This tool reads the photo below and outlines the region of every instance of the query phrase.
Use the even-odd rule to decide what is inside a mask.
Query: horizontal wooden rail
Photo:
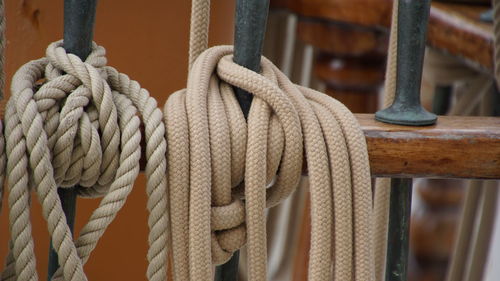
[[[473,117],[451,116],[439,116],[437,124],[432,126],[417,127],[401,126],[382,123],[374,120],[373,114],[355,114],[364,132],[368,147],[372,176],[377,177],[414,177],[449,178],[500,179],[500,117]],[[141,171],[145,166],[145,153],[143,148],[141,163]],[[0,102],[0,116],[3,116],[3,102]],[[143,141],[142,146],[146,148]]]
[[[440,116],[436,125],[430,126],[416,127],[393,125],[375,121],[373,114],[355,114],[364,132],[368,148],[372,177],[411,177],[452,178],[500,179],[500,118],[492,117],[478,117]],[[145,158],[140,165],[144,168]]]
[[[416,177],[500,179],[500,118],[492,117],[476,117],[440,116],[436,125],[421,127],[414,127],[391,125],[375,121],[372,114],[356,114],[366,137],[370,160],[372,176],[381,177]]]

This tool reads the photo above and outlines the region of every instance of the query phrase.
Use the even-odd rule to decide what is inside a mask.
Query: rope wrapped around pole
[[[190,68],[187,88],[171,94],[164,108],[168,147],[168,172],[174,280],[213,280],[213,266],[227,261],[236,250],[247,244],[249,280],[266,280],[266,241],[265,208],[274,206],[291,194],[297,186],[302,172],[302,161],[305,154],[310,179],[312,232],[310,257],[309,280],[374,280],[374,265],[372,229],[372,193],[365,139],[354,117],[345,106],[324,94],[292,84],[271,62],[262,57],[262,74],[257,73],[233,63],[232,46],[217,46],[206,50],[206,36],[199,36],[200,28],[191,27],[190,54],[199,54]],[[208,0],[194,0],[193,4],[191,24],[208,29]],[[233,91],[233,87],[251,93],[254,97],[246,123]]]
[[[31,230],[30,213],[30,190],[34,189],[41,204],[53,245],[58,256],[60,267],[53,277],[57,280],[87,280],[83,267],[100,238],[123,205],[139,172],[140,146],[141,139],[139,114],[145,124],[146,151],[148,184],[147,184],[150,236],[148,280],[164,280],[166,275],[167,227],[166,202],[166,162],[165,158],[166,144],[161,112],[156,106],[156,101],[136,82],[112,68],[106,66],[105,49],[93,43],[92,51],[84,62],[72,54],[68,54],[62,47],[62,42],[54,42],[47,48],[46,57],[27,63],[18,70],[12,81],[12,95],[6,110],[7,168],[9,194],[11,245],[6,268],[2,275],[2,280],[38,280]],[[80,232],[79,236],[74,242],[56,190],[58,186],[67,187],[77,185],[81,186],[77,191],[81,197],[102,197],[100,204]]]

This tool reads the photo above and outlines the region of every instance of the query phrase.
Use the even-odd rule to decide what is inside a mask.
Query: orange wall
[[[152,0],[144,1],[122,0],[99,1],[95,32],[95,41],[107,49],[109,64],[140,82],[142,86],[149,90],[162,106],[170,93],[185,86],[186,77],[190,1],[174,1]],[[147,218],[144,176],[141,175],[125,206],[102,238],[87,264],[85,269],[90,280],[145,280],[147,241]],[[63,1],[23,0],[6,0],[7,32],[6,74],[9,81],[17,68],[27,61],[43,56],[47,45],[62,37]],[[212,8],[210,44],[231,44],[233,33],[234,1],[230,0],[214,1]],[[46,223],[42,218],[39,206],[34,194],[32,216],[36,246],[37,264],[41,281],[46,279],[48,237]],[[6,253],[8,235],[7,200],[4,198],[0,221],[0,269],[2,268]],[[79,199],[77,206],[76,231],[80,229],[99,200]]]

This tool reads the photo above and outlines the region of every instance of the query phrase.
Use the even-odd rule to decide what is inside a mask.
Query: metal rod
[[[389,223],[386,271],[386,281],[407,281],[409,244],[409,231],[411,212],[412,184],[412,179],[408,178],[392,178],[391,183],[390,204]]]
[[[59,188],[57,192],[60,198],[63,210],[65,214],[68,225],[72,232],[74,228],[75,217],[76,211],[76,200],[77,194],[74,188]],[[50,246],[48,268],[48,280],[51,281],[52,277],[57,270],[59,266],[58,260],[58,256],[54,249],[53,250],[52,242],[50,242]]]
[[[92,44],[97,0],[64,0],[64,38],[63,46],[67,52],[77,55],[80,59],[85,60],[90,53],[92,48]]]
[[[214,280],[219,281],[236,281],[238,276],[239,252],[240,251],[236,251],[228,262],[216,268]]]
[[[85,60],[90,53],[92,48],[93,32],[96,12],[97,0],[64,0],[64,25],[63,46],[67,52],[77,55],[80,59]],[[77,187],[73,187],[68,189],[58,189],[58,192],[66,218],[69,227],[73,232],[76,209]],[[59,266],[57,253],[54,250],[51,243],[49,252],[48,275],[48,280],[51,280]]]
[[[394,103],[389,107],[376,113],[375,118],[380,121],[393,124],[408,125],[412,126],[431,125],[436,122],[437,116],[425,110],[420,104],[420,94],[427,28],[430,11],[430,0],[398,0],[397,66],[396,90]],[[411,213],[412,179],[406,179],[392,178],[391,185],[388,242],[385,281],[406,281],[408,269],[409,232],[409,226]]]
[[[237,0],[236,6],[235,19],[234,59],[236,63],[256,72],[260,72],[261,69],[260,65],[269,7],[269,0]],[[236,251],[228,262],[215,268],[215,281],[237,281],[238,275],[239,251]],[[246,119],[250,108],[253,96],[242,89],[235,88],[235,96]]]
[[[445,115],[448,111],[450,106],[450,102],[452,94],[453,87],[448,85],[446,86],[436,86],[435,88],[432,108],[432,112],[438,115]]]
[[[237,0],[236,7],[235,20],[234,61],[238,64],[256,72],[260,72],[260,64],[268,14],[269,6],[269,0]],[[236,88],[235,95],[246,118],[247,117],[253,96],[240,89]]]
[[[380,121],[393,124],[420,126],[421,125],[431,125],[435,123],[437,118],[436,115],[427,111],[421,106],[420,99],[420,94],[422,75],[423,61],[425,50],[426,34],[430,10],[430,0],[399,0],[398,5],[397,73],[396,90],[394,103],[389,107],[376,113],[375,118]]]

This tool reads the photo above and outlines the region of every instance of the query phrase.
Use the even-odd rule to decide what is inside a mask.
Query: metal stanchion
[[[431,125],[436,122],[437,116],[425,110],[420,104],[420,91],[427,26],[430,10],[430,0],[398,0],[398,36],[396,93],[394,103],[389,107],[376,113],[375,118],[380,121],[393,124],[414,126]],[[391,186],[387,257],[386,264],[386,281],[407,281],[407,276],[409,240],[409,227],[411,211],[412,179],[401,179],[393,178],[391,182]]]
[[[90,54],[92,47],[93,30],[94,26],[97,0],[64,0],[64,24],[63,47],[68,52],[76,55],[83,60]],[[58,189],[58,193],[61,200],[63,210],[66,216],[67,223],[73,232],[76,209],[77,186],[70,188],[62,188]],[[50,247],[48,269],[48,280],[51,280],[53,275],[59,267],[58,258],[57,254],[54,250],[51,243]]]
[[[235,21],[234,61],[238,64],[256,72],[260,72],[260,64],[269,7],[269,0],[237,0],[236,6]],[[237,250],[228,262],[216,268],[215,277],[215,281],[236,281],[238,276],[239,253]],[[241,89],[235,87],[235,96],[246,119],[250,108],[253,96]]]

